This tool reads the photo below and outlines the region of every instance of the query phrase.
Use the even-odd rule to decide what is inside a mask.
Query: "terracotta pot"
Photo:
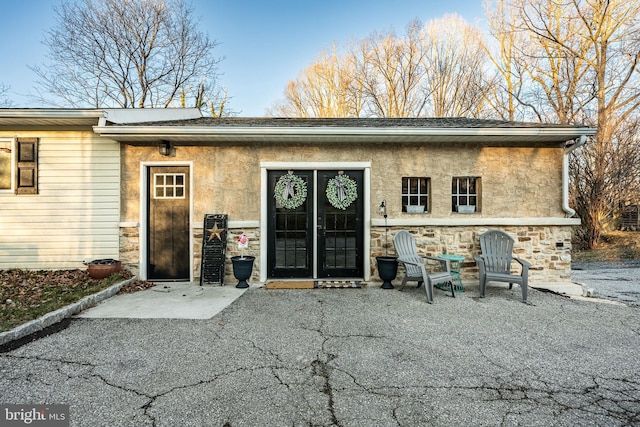
[[[121,262],[116,260],[110,259],[102,259],[100,260],[95,260],[89,263],[87,269],[89,275],[94,279],[103,279],[107,277],[120,271],[121,267]]]

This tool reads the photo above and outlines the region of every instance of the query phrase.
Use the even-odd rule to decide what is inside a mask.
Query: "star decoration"
[[[222,242],[221,233],[225,231],[225,229],[222,229],[218,228],[218,224],[216,223],[215,222],[213,228],[206,230],[211,233],[210,234],[208,241],[210,241],[215,237],[217,237]]]

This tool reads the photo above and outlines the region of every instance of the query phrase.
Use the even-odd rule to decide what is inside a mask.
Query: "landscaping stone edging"
[[[76,302],[63,307],[55,311],[46,314],[38,318],[16,327],[8,331],[0,332],[0,345],[19,339],[42,330],[101,302],[104,300],[113,296],[123,287],[137,278],[134,277],[115,284],[106,289],[91,295],[86,296]]]

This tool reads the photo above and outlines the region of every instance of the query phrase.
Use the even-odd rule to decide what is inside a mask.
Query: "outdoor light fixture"
[[[167,140],[164,140],[160,142],[159,147],[159,153],[164,156],[169,156],[171,153],[171,142]]]
[[[386,219],[387,218],[386,201],[387,200],[383,200],[380,204],[378,213]]]

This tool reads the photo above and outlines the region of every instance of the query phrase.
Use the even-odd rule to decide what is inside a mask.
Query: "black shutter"
[[[212,283],[224,285],[227,238],[227,226],[228,214],[206,214],[204,218],[204,226],[202,248],[202,260],[201,267],[200,286],[204,283]],[[211,230],[219,230],[218,234],[212,235]]]
[[[16,173],[16,194],[38,194],[38,138],[18,138],[16,142],[17,147],[16,164],[17,162]]]

